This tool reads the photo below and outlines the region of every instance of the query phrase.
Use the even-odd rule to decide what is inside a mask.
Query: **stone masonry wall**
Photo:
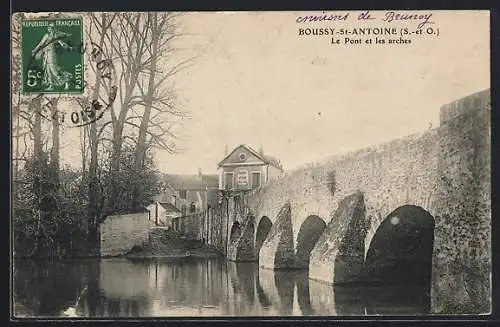
[[[180,232],[189,238],[199,240],[203,238],[204,234],[205,227],[204,220],[205,216],[205,212],[200,212],[202,213],[197,213],[184,216],[179,218],[180,222],[179,231]]]
[[[226,254],[227,228],[231,228],[234,219],[227,210],[226,201],[223,203],[215,207],[211,207],[202,212],[179,217],[173,219],[173,229],[192,239],[203,241],[207,244],[212,246],[220,252]]]
[[[218,251],[223,253],[225,248],[225,237],[224,231],[225,221],[220,209],[221,208],[210,208],[208,211],[208,244],[214,246]]]
[[[147,212],[110,216],[99,226],[100,238],[100,256],[114,256],[123,255],[130,251],[133,246],[141,246],[148,242],[149,238],[150,223],[149,221]]]
[[[249,261],[255,261],[256,259],[254,252],[254,237],[255,229],[253,221],[254,219],[250,218],[243,224],[241,232],[237,239],[229,246],[227,257],[229,260],[234,261],[242,262]]]
[[[359,279],[364,260],[364,251],[363,244],[366,236],[367,224],[365,213],[364,198],[362,192],[357,192],[342,200],[332,219],[319,239],[311,254],[309,265],[309,278],[322,281],[333,284],[352,282]]]
[[[293,245],[292,225],[290,208],[290,204],[285,204],[279,213],[259,253],[259,266],[270,269],[287,268],[295,266],[295,253]]]
[[[490,91],[487,90],[443,106],[441,110],[441,126],[439,130],[440,141],[439,162],[438,198],[433,259],[432,292],[432,307],[435,312],[444,313],[486,313],[490,311],[491,271],[491,171],[490,161],[491,155],[490,130]]]

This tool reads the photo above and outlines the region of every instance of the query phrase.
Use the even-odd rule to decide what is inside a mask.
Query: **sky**
[[[223,159],[226,145],[230,150],[240,144],[246,144],[256,149],[262,146],[265,153],[278,157],[286,170],[325,158],[426,130],[439,125],[439,110],[442,105],[473,93],[490,87],[489,48],[489,12],[440,12],[432,11],[432,23],[425,27],[439,28],[439,37],[412,37],[412,44],[370,45],[331,45],[331,36],[311,36],[298,35],[298,28],[408,27],[414,30],[418,22],[390,23],[377,19],[364,24],[355,20],[356,12],[350,12],[352,20],[336,22],[295,23],[298,16],[317,14],[322,12],[184,13],[183,26],[186,33],[181,45],[186,51],[200,54],[193,66],[176,75],[175,84],[180,102],[190,117],[177,126],[178,144],[183,151],[174,155],[156,151],[156,163],[162,172],[194,174],[200,169],[205,173],[216,173],[218,162]],[[81,155],[76,152],[69,133],[61,151],[63,160],[68,163],[78,163]],[[378,18],[385,12],[372,12]]]

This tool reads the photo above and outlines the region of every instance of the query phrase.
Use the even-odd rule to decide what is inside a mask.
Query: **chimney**
[[[264,154],[263,149],[262,143],[259,148],[259,154],[262,155]]]
[[[228,145],[226,144],[225,146],[224,155],[227,156],[228,152]]]
[[[198,168],[198,178],[201,179],[202,177],[202,172],[201,168]]]

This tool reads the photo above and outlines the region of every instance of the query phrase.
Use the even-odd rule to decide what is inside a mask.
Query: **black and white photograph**
[[[486,10],[322,10],[291,11],[17,12],[11,16],[11,292],[11,319],[119,319],[193,317],[329,317],[483,315],[491,314],[491,151],[490,12]]]

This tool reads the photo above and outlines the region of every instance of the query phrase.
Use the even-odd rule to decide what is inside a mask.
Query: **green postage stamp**
[[[77,94],[83,93],[84,83],[83,25],[82,17],[73,18],[45,18],[24,20],[21,25],[22,76],[22,90],[23,94],[42,93]]]

